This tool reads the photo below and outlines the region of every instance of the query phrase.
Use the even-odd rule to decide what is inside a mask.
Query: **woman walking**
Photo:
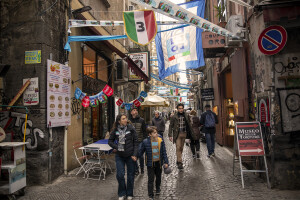
[[[115,158],[116,163],[117,173],[116,177],[118,181],[118,192],[119,200],[124,200],[127,196],[127,200],[133,199],[134,177],[135,167],[135,163],[137,159],[138,151],[138,146],[137,135],[134,128],[131,124],[128,124],[127,116],[124,114],[119,114],[116,118],[108,143],[114,150],[112,151],[116,153]],[[127,168],[127,187],[125,181],[125,164]]]
[[[190,113],[191,119],[192,133],[192,137],[190,146],[193,156],[193,158],[200,158],[200,139],[200,129],[199,131],[200,123],[200,119],[195,115],[197,114],[195,110],[192,110]]]

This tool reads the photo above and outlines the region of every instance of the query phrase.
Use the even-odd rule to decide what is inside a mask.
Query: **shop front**
[[[214,81],[218,83],[218,91],[216,95],[215,107],[213,107],[214,112],[216,112],[219,120],[219,124],[217,125],[216,138],[218,144],[233,147],[234,143],[235,127],[235,123],[238,122],[248,121],[248,98],[246,61],[245,48],[241,48],[231,53],[231,56],[226,56],[220,60],[221,66],[220,72],[218,76],[214,76],[214,79],[218,78],[219,79]]]
[[[98,54],[97,51],[88,45],[85,45],[83,49],[83,89],[87,94],[91,96],[96,94],[103,89],[108,82],[108,66],[109,60],[106,58]],[[108,113],[108,105],[110,102],[103,103],[99,103],[99,105],[95,107],[91,107],[83,108],[82,116],[83,126],[83,144],[87,143],[101,139],[105,138],[105,136],[110,127],[109,121],[109,117],[112,117]]]

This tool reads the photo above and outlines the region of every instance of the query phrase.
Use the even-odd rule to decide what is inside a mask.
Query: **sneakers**
[[[180,161],[178,164],[178,169],[183,169],[183,165]]]
[[[138,176],[139,174],[139,170],[136,170],[135,172],[135,176]]]
[[[125,200],[125,196],[121,197],[119,197],[118,200]]]
[[[128,196],[127,199],[128,200],[132,200],[134,198],[132,196]]]
[[[160,195],[160,189],[157,189],[156,191],[156,195]]]
[[[194,158],[195,160],[196,156],[195,153],[194,155],[193,153],[192,158]]]
[[[214,151],[211,155],[211,156],[215,156],[215,155]]]
[[[154,200],[154,198],[150,196],[149,195],[149,200]]]
[[[211,158],[211,155],[207,155],[207,158]]]

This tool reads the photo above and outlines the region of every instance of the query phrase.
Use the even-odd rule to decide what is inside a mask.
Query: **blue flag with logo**
[[[191,26],[180,28],[175,30],[163,32],[158,33],[155,39],[157,54],[159,73],[159,78],[162,79],[177,72],[188,69],[193,69],[198,68],[205,65],[203,53],[202,42],[202,29]],[[204,18],[205,0],[197,0],[181,4],[180,6],[197,15]],[[161,31],[169,29],[179,25],[163,25],[158,27],[158,30]],[[192,23],[197,23],[193,18],[189,20]],[[162,16],[160,20],[164,20],[165,16]]]

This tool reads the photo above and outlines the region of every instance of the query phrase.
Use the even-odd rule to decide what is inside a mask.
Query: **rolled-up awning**
[[[144,100],[144,102],[140,105],[143,107],[169,107],[170,103],[166,99],[156,95],[152,95],[148,93],[148,95]]]

